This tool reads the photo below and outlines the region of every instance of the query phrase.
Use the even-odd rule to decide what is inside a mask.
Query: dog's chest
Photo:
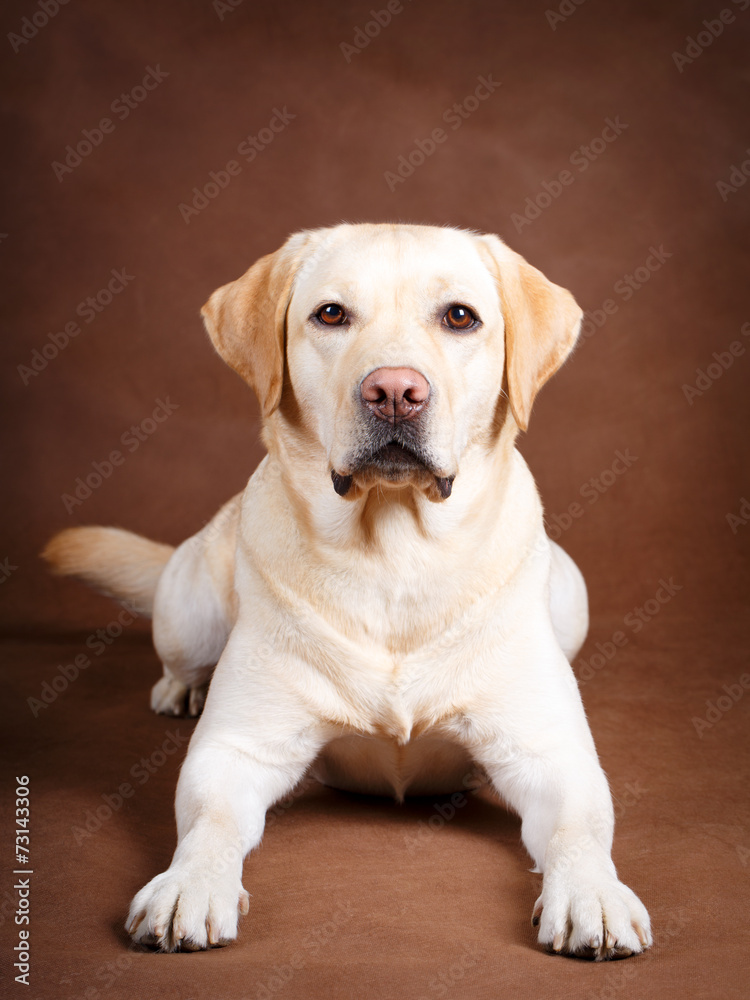
[[[501,645],[497,593],[466,596],[434,581],[409,579],[408,575],[390,587],[369,587],[361,581],[341,579],[318,608],[288,608],[290,631],[294,634],[295,660],[306,690],[312,693],[318,713],[352,732],[366,732],[404,744],[419,734],[435,728],[465,711],[479,690],[478,665],[498,660]]]
[[[275,519],[268,516],[268,496],[262,493],[247,514],[264,521],[267,530],[246,530],[246,551],[250,558],[239,567],[247,627],[281,654],[275,666],[283,682],[290,682],[316,715],[347,731],[381,736],[401,743],[461,715],[480,694],[483,683],[502,661],[511,596],[519,591],[518,560],[503,533],[449,525],[440,533],[426,529],[406,506],[390,505],[367,536],[354,529],[346,545],[317,529],[305,535],[286,507],[280,504]]]

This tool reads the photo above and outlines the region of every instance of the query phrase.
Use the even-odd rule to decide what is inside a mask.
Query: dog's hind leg
[[[552,557],[551,561],[549,591],[550,611],[554,633],[569,663],[575,658],[584,642],[588,631],[589,619],[587,589],[582,573],[571,557],[554,541],[550,541]]]
[[[234,588],[234,573],[236,533],[241,498],[237,496],[227,503],[204,528],[177,548],[167,564],[159,580],[154,600],[153,639],[155,648],[163,664],[164,675],[151,690],[151,708],[161,714],[194,716],[200,714],[214,668],[225,646],[236,616],[236,598]]]

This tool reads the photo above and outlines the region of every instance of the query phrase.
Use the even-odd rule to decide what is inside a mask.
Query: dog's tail
[[[56,575],[77,577],[106,595],[129,603],[141,614],[151,615],[157,583],[174,550],[172,546],[155,542],[131,532],[111,527],[88,526],[68,528],[53,537],[41,554]]]

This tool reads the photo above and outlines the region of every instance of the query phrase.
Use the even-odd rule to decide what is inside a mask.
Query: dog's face
[[[280,251],[259,261],[244,277],[216,291],[202,311],[218,352],[255,388],[267,419],[281,406],[294,411],[294,421],[323,449],[336,493],[355,496],[370,486],[416,486],[434,500],[447,499],[468,448],[491,446],[508,411],[501,398],[507,395],[515,424],[525,429],[535,393],[567,356],[577,336],[581,313],[569,293],[553,284],[495,238],[435,227],[396,225],[346,225],[294,235]]]
[[[290,383],[305,420],[325,449],[337,492],[345,496],[355,478],[359,484],[378,481],[385,485],[410,483],[448,496],[466,444],[488,432],[501,388],[503,368],[503,322],[495,284],[471,236],[437,228],[365,226],[334,230],[299,271],[287,315],[287,359]]]

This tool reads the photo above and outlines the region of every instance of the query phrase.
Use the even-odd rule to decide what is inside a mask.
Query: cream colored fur
[[[614,812],[569,662],[583,643],[588,625],[586,586],[576,565],[544,532],[541,504],[530,472],[514,445],[519,426],[526,427],[535,394],[574,347],[582,314],[572,298],[493,237],[431,227],[347,225],[299,234],[211,297],[203,312],[218,351],[253,387],[260,398],[268,453],[246,486],[200,533],[172,552],[154,591],[154,639],[165,673],[151,695],[156,711],[197,713],[212,682],[179,779],[176,803],[178,845],[171,866],[135,896],[127,925],[134,938],[165,950],[203,948],[233,939],[249,901],[241,883],[243,857],[260,842],[266,811],[312,768],[321,780],[349,789],[402,795],[462,789],[467,773],[479,772],[522,818],[523,841],[544,879],[534,914],[541,943],[556,950],[602,958],[639,952],[652,942],[648,914],[633,892],[619,881],[610,857]],[[367,373],[382,368],[410,368],[424,375],[432,391],[423,426],[430,464],[392,482],[356,462],[368,429],[358,391]],[[440,319],[454,303],[468,304],[482,321],[479,329],[459,334]],[[330,301],[343,305],[351,321],[344,327],[324,327],[314,315]],[[71,570],[109,588],[94,549]],[[353,478],[344,497],[333,490],[331,472]],[[441,478],[454,480],[447,500],[438,488]]]

